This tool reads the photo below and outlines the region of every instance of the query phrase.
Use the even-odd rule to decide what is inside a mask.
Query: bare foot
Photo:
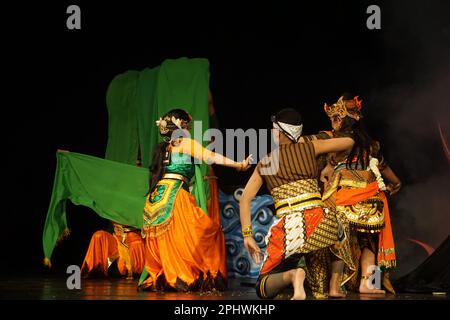
[[[373,289],[368,288],[365,282],[367,280],[362,280],[364,281],[361,281],[359,289],[359,293],[362,293],[367,294],[365,293],[372,294],[385,294],[385,290],[377,289],[373,288]]]
[[[331,298],[344,298],[346,297],[346,293],[343,292],[340,287],[340,283],[339,278],[340,278],[340,274],[337,274],[333,273],[330,280],[330,288],[328,296]]]
[[[385,272],[383,278],[383,285],[388,292],[392,294],[395,294],[395,291],[393,287],[389,277],[389,273],[387,272]]]
[[[337,289],[330,289],[328,297],[329,296],[331,298],[344,298],[346,297],[346,293],[345,293],[339,289],[335,290]]]
[[[302,268],[298,268],[294,270],[293,279],[294,294],[291,300],[305,300],[306,298],[306,293],[305,293],[303,284],[305,279],[305,272]]]

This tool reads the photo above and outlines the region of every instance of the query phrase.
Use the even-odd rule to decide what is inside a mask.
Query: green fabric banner
[[[57,241],[63,237],[68,229],[66,214],[66,201],[69,200],[76,205],[82,205],[90,208],[100,216],[111,221],[141,229],[143,220],[143,210],[148,190],[149,174],[148,169],[72,152],[58,152],[56,170],[51,200],[47,214],[43,234],[43,244],[45,259],[49,262]],[[195,165],[195,172],[198,182],[194,188],[199,196],[196,200],[198,206],[207,212],[206,202],[203,179],[201,178],[200,165]]]
[[[209,63],[207,59],[198,58],[194,59],[181,58],[176,60],[169,59],[164,61],[161,66],[159,72],[157,88],[157,95],[156,106],[158,110],[158,115],[161,116],[171,109],[178,108],[186,110],[192,115],[194,121],[202,121],[202,133],[209,128],[208,98],[209,86]]]
[[[76,205],[82,205],[90,208],[103,218],[122,224],[142,228],[142,212],[148,190],[149,173],[147,168],[143,168],[72,152],[57,152],[57,165],[52,195],[43,232],[43,244],[45,256],[49,260],[58,239],[62,237],[67,229],[66,210],[66,201],[69,200]]]
[[[159,140],[159,133],[155,124],[155,122],[159,117],[158,111],[155,105],[157,90],[157,86],[159,67],[151,69],[147,68],[141,71],[140,74],[138,83],[136,100],[137,106],[137,118],[139,139],[141,151],[141,156],[142,166],[148,168],[150,165],[153,151]]]
[[[201,121],[202,127],[198,129],[202,136],[209,127],[208,99],[209,85],[209,63],[207,59],[198,58],[194,59],[182,58],[178,59],[166,59],[161,66],[152,69],[146,68],[141,71],[128,71],[115,77],[109,85],[106,100],[109,114],[108,141],[105,158],[115,161],[136,165],[138,149],[139,145],[141,150],[142,166],[149,167],[154,148],[161,140],[155,121],[172,109],[177,108],[187,110],[192,116],[195,121]],[[203,165],[201,170],[204,175],[207,171],[207,166]],[[194,135],[194,128],[190,134]]]
[[[136,100],[137,87],[140,73],[137,71],[128,71],[115,77],[110,84],[107,90],[106,99],[109,119],[108,128],[108,140],[106,150],[105,158],[111,160],[136,165],[139,141],[138,136],[137,107]]]

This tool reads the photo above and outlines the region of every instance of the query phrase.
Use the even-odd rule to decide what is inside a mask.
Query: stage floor
[[[229,282],[232,288],[224,292],[192,293],[177,293],[173,292],[167,293],[143,292],[137,291],[137,280],[113,279],[81,279],[81,289],[68,290],[65,277],[47,277],[2,278],[0,282],[0,299],[5,300],[259,300],[252,286],[241,285],[240,281],[233,279]],[[395,295],[388,294],[384,295],[369,295],[349,293],[346,298],[341,300],[450,300],[450,295],[400,293]],[[284,294],[281,298],[288,299],[288,294]]]

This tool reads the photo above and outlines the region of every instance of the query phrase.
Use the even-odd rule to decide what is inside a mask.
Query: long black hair
[[[356,168],[359,163],[364,170],[369,166],[369,158],[371,154],[376,143],[369,135],[364,127],[364,126],[360,119],[359,121],[347,116],[342,119],[342,124],[340,129],[336,133],[336,137],[343,136],[350,137],[354,140],[354,144],[347,158],[346,167],[349,169]],[[344,100],[352,100],[353,96],[348,93],[343,93]],[[356,162],[353,161],[356,156]]]
[[[162,118],[166,123],[165,128],[168,130],[162,131],[160,129],[160,135],[163,137],[164,141],[160,143],[155,147],[151,163],[149,167],[150,174],[149,183],[149,194],[153,191],[156,186],[158,182],[162,177],[164,173],[164,165],[166,161],[168,161],[170,154],[168,148],[171,141],[172,135],[175,130],[179,129],[176,124],[171,121],[172,117],[179,119],[183,121],[183,128],[187,128],[192,119],[188,112],[181,109],[174,109],[169,111],[169,112],[162,116]]]

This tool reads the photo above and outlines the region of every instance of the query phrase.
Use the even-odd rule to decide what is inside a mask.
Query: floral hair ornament
[[[173,116],[171,118],[172,123],[177,127],[180,129],[182,129],[182,120],[180,119],[178,119]]]
[[[159,128],[161,134],[165,134],[169,132],[169,129],[167,127],[167,122],[164,118],[163,120],[160,116],[159,120],[158,120],[155,122],[156,124]]]
[[[170,131],[175,129],[174,126],[179,129],[183,129],[188,128],[188,122],[182,119],[177,118],[174,116],[166,116],[163,118],[159,117],[159,120],[155,121],[156,124],[159,128],[160,132],[162,135],[166,134]]]

